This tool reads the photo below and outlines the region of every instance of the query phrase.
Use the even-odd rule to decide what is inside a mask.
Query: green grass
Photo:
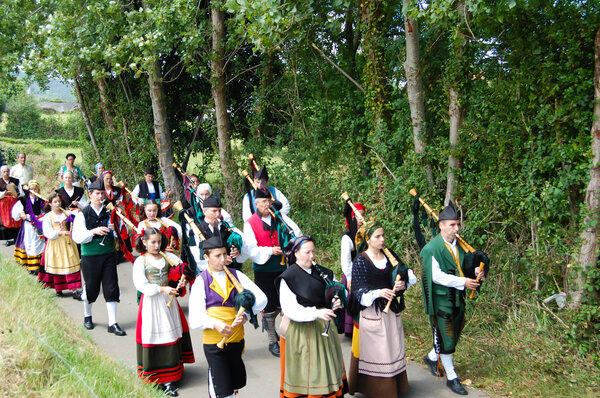
[[[89,397],[96,395],[103,397],[159,397],[164,396],[138,379],[134,372],[101,352],[80,325],[76,326],[54,302],[52,292],[43,290],[34,277],[28,274],[25,269],[4,256],[0,261],[0,373],[3,381],[0,385],[0,396]],[[65,359],[68,365],[60,359],[58,355]]]

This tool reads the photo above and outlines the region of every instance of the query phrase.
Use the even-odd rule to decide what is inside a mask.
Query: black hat
[[[76,155],[73,153],[68,153],[65,158],[65,159],[69,160],[67,159],[72,156],[75,160],[76,159]]]
[[[271,199],[271,194],[269,190],[265,188],[260,188],[262,189],[258,189],[255,193],[255,198],[257,199],[262,198],[266,198]]]
[[[203,201],[203,207],[206,208],[211,208],[218,207],[218,208],[222,207],[221,201],[217,196],[213,195],[212,195]]]
[[[439,216],[439,221],[446,220],[457,220],[459,219],[457,211],[455,206],[452,200],[449,200],[449,204],[443,209]]]
[[[268,180],[269,178],[267,171],[266,166],[264,166],[259,169],[259,170],[255,172],[254,176],[253,176],[255,179]]]
[[[153,166],[148,166],[144,173],[144,174],[155,175],[155,170]]]
[[[203,250],[207,250],[225,247],[225,243],[222,238],[217,223],[215,223],[213,227],[214,233],[215,234],[211,237],[202,242],[202,248]]]
[[[98,179],[96,180],[90,184],[88,188],[89,192],[91,192],[95,190],[104,190],[104,187],[102,182]]]

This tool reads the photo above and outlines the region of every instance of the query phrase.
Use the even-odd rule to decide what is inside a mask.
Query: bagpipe
[[[195,221],[188,213],[186,209],[184,209],[181,201],[178,201],[173,204],[173,208],[179,215],[179,219],[182,230],[182,236],[181,249],[182,259],[191,265],[197,266],[194,256],[190,250],[190,245],[192,246],[196,245],[195,239],[201,239],[197,246],[201,247],[200,241],[201,242],[207,239],[206,238]],[[187,229],[188,224],[191,229],[188,236]]]
[[[331,301],[331,307],[333,307],[333,303],[336,299],[340,299],[345,308],[348,304],[348,292],[344,285],[328,277],[328,276],[324,271],[323,267],[313,261],[313,265],[321,277],[326,283],[325,292],[325,301],[327,302]],[[328,332],[331,324],[331,320],[329,320],[326,325],[325,329],[321,335],[325,337],[329,336]],[[335,320],[336,326],[338,323],[339,317],[336,317]]]
[[[290,240],[296,237],[293,230],[286,222],[283,218],[282,214],[280,213],[280,209],[277,209],[273,203],[269,209],[269,212],[275,221],[276,222],[276,226],[279,244],[281,249],[284,250]],[[252,188],[256,191],[258,188],[250,176],[247,170],[243,170],[242,174],[249,183]],[[281,265],[285,265],[286,261],[284,256],[282,256]],[[274,200],[272,194],[269,189],[272,199]]]
[[[487,276],[490,260],[486,253],[475,249],[470,245],[458,234],[455,235],[458,243],[465,252],[462,269],[464,274],[470,278],[476,279],[481,282],[480,277],[482,270]],[[419,219],[419,214],[420,206],[423,206],[422,216],[424,226],[432,228],[432,234],[436,235],[436,224],[439,220],[439,216],[420,196],[414,188],[408,192],[414,197],[412,209],[413,213],[413,224],[415,231],[415,236],[420,250],[425,246],[426,242],[421,230],[421,223]],[[431,223],[427,224],[427,214],[431,215],[432,219]],[[474,298],[475,290],[472,290],[469,295],[469,298]],[[477,266],[479,270],[478,273],[474,272]]]
[[[184,188],[184,197],[190,205],[194,209],[196,216],[196,220],[200,221],[203,216],[202,205],[203,201],[197,192],[195,188],[188,173],[184,171],[175,162],[171,165],[179,172],[182,177],[182,184]]]
[[[224,267],[224,271],[238,292],[234,299],[234,307],[237,312],[236,317],[242,315],[248,308],[251,315],[249,321],[254,327],[255,329],[258,328],[258,320],[256,315],[252,311],[252,307],[254,306],[256,299],[254,294],[249,290],[245,290],[241,284],[233,274],[229,271],[227,267]],[[227,342],[228,337],[223,337],[221,341],[217,345],[218,348],[223,349]]]
[[[396,282],[403,281],[407,287],[408,285],[409,277],[408,273],[409,269],[392,250],[385,246],[382,251],[385,256],[393,267],[392,278],[393,276],[392,286]],[[350,198],[347,192],[343,192],[341,197],[350,207],[353,211],[356,218],[361,224],[365,225],[365,220]],[[393,300],[393,299],[389,299],[383,311],[383,312],[388,313]],[[404,308],[403,301],[403,295],[401,292],[400,300],[400,306]]]

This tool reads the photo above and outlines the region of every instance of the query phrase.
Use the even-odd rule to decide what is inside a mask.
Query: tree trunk
[[[576,262],[579,268],[575,270],[575,278],[572,284],[571,299],[570,307],[575,308],[579,307],[585,297],[585,291],[586,277],[588,270],[596,266],[598,259],[598,250],[599,248],[598,237],[600,230],[600,113],[600,27],[596,33],[595,44],[594,87],[594,99],[593,122],[591,131],[592,139],[592,155],[593,153],[592,165],[590,169],[590,178],[586,192],[586,196],[585,200],[587,213],[582,224],[582,230],[580,234],[581,244],[578,257]]]
[[[458,183],[456,174],[460,168],[460,161],[455,155],[455,151],[459,141],[459,132],[462,121],[462,110],[459,104],[459,94],[456,88],[452,87],[449,94],[450,100],[449,112],[450,120],[449,140],[450,146],[450,154],[448,160],[447,187],[446,191],[445,204],[455,197],[456,187]]]
[[[175,199],[179,200],[183,195],[182,187],[177,178],[173,167],[174,159],[171,132],[168,124],[168,120],[165,95],[162,83],[162,76],[160,60],[157,58],[148,72],[148,81],[153,113],[155,140],[158,153],[159,163],[163,176],[166,190],[171,190],[174,194]]]
[[[104,119],[108,129],[112,134],[112,138],[116,143],[116,130],[114,126],[114,121],[110,109],[108,102],[108,92],[105,81],[104,77],[99,77],[97,81],[97,85],[99,90],[100,99],[100,103]]]
[[[430,186],[434,187],[432,168],[427,162],[423,162],[423,158],[425,151],[425,143],[422,137],[424,132],[425,116],[424,95],[422,86],[419,45],[418,26],[417,21],[410,18],[404,14],[406,42],[406,59],[404,63],[405,74],[407,81],[407,91],[410,108],[413,131],[413,139],[415,150],[421,161],[424,166],[425,175]],[[405,9],[410,4],[409,0],[403,0]]]
[[[365,105],[368,119],[371,123],[371,135],[375,141],[383,138],[388,128],[391,117],[388,91],[389,89],[387,82],[387,69],[385,59],[385,49],[383,45],[383,37],[385,17],[384,3],[379,0],[364,0],[361,4],[361,17],[363,25],[363,49],[365,53],[364,80],[363,86],[366,92],[365,99]]]
[[[267,125],[268,113],[270,103],[267,91],[271,84],[273,73],[273,67],[275,59],[275,56],[272,52],[267,54],[263,54],[263,67],[258,96],[259,94],[256,110],[257,121],[253,136],[254,138],[259,139],[263,134]]]
[[[211,79],[212,85],[211,92],[215,106],[215,112],[217,125],[218,139],[218,148],[221,168],[224,178],[224,195],[228,210],[240,207],[236,200],[236,187],[238,180],[235,173],[235,165],[233,161],[230,144],[230,134],[231,128],[227,106],[227,96],[224,66],[225,55],[224,48],[225,40],[224,15],[221,9],[222,3],[216,0],[212,2],[211,12],[212,32],[212,43],[213,55],[211,58]]]
[[[96,158],[99,162],[101,159],[98,149],[97,144],[94,133],[88,113],[85,104],[78,78],[76,76],[74,80],[75,84],[75,87],[80,107],[81,112],[87,129],[90,137],[91,143],[95,153]]]

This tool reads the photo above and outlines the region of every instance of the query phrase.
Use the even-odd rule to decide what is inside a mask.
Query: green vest
[[[265,272],[280,272],[286,270],[286,265],[281,265],[282,256],[280,255],[276,256],[272,255],[266,263],[262,264],[257,264],[253,262],[252,265],[254,271]]]
[[[440,233],[437,236],[425,245],[421,251],[420,256],[422,257],[424,266],[422,279],[425,308],[425,312],[430,315],[435,315],[438,309],[443,308],[451,313],[454,308],[464,309],[464,290],[460,290],[436,284],[432,280],[432,257],[435,257],[439,264],[441,270],[446,273],[457,276],[461,276],[451,253],[446,246]],[[461,246],[457,244],[459,263],[462,267],[465,253]]]

